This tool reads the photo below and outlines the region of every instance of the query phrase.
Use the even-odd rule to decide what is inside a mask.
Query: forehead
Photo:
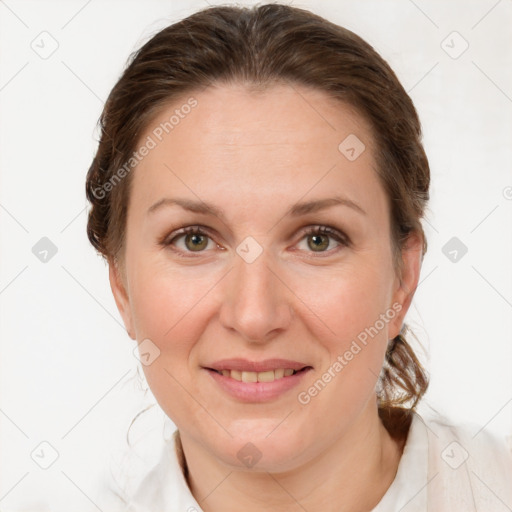
[[[282,198],[289,202],[305,194],[312,196],[332,192],[333,188],[364,201],[365,195],[374,199],[380,188],[375,171],[374,144],[369,125],[352,107],[331,98],[321,91],[295,85],[281,84],[262,91],[252,91],[241,85],[218,85],[186,95],[163,108],[148,126],[139,142],[139,146],[150,140],[152,148],[136,167],[132,192],[134,202],[143,204],[178,190],[181,195],[215,199],[215,195],[244,201]],[[361,154],[353,160],[354,151]]]

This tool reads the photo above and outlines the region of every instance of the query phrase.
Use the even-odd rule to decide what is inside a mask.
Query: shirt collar
[[[428,433],[425,425],[418,413],[414,412],[404,448],[394,480],[378,504],[371,512],[388,512],[392,510],[399,510],[405,512],[419,511],[424,512],[427,508],[428,458]]]

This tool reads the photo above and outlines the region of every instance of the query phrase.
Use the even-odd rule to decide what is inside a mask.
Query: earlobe
[[[397,287],[394,292],[393,297],[392,304],[399,303],[401,306],[400,312],[389,325],[389,336],[391,340],[399,334],[403,326],[403,322],[411,303],[418,284],[421,268],[423,253],[423,240],[421,234],[416,232],[412,232],[405,243],[401,253],[402,261],[402,271],[401,276],[396,277]]]
[[[129,297],[121,275],[121,270],[116,262],[112,260],[109,260],[109,279],[111,288],[117,307],[122,318],[127,332],[131,339],[135,340],[136,338],[133,327]]]

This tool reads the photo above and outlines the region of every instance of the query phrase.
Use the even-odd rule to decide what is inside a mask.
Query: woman
[[[503,443],[484,432],[472,437],[466,427],[450,427],[443,418],[425,420],[414,410],[429,385],[427,376],[406,339],[405,316],[413,298],[427,246],[421,222],[429,195],[429,166],[421,142],[420,124],[414,106],[387,63],[360,37],[305,10],[272,3],[253,8],[213,7],[199,12],[159,32],[137,52],[107,100],[101,119],[102,131],[98,151],[87,176],[87,195],[92,205],[88,223],[89,240],[108,261],[112,291],[130,337],[138,342],[145,377],[161,408],[178,428],[157,465],[145,478],[136,492],[123,497],[128,511],[330,510],[334,511],[503,510],[511,506],[512,457]]]

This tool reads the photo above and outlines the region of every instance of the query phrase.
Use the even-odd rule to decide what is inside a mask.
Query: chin
[[[267,420],[259,422],[250,422],[244,421],[246,428],[240,431],[226,442],[222,443],[221,450],[217,450],[216,456],[233,469],[274,473],[288,471],[295,468],[306,455],[304,449],[307,442],[304,437],[304,431],[298,428],[292,431],[288,428],[280,432],[279,421]],[[269,423],[273,424],[272,428],[268,428]]]

